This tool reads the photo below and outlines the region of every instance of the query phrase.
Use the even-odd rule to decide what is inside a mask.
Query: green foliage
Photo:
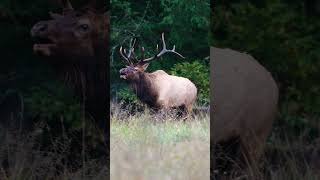
[[[188,78],[189,79],[195,84],[198,90],[198,103],[208,105],[210,100],[209,95],[209,69],[203,64],[198,61],[200,60],[196,60],[190,63],[188,62],[179,63],[174,66],[171,70],[170,73],[173,75],[175,75]]]
[[[63,87],[57,87],[53,89],[49,90],[44,88],[36,87],[32,87],[29,92],[25,99],[25,103],[27,110],[28,116],[33,117],[38,117],[41,121],[45,121],[49,124],[53,125],[54,124],[59,124],[63,123],[66,127],[67,126],[75,128],[80,128],[81,122],[80,104],[73,98],[70,98],[70,93],[68,94]],[[54,93],[51,91],[54,90]]]
[[[139,104],[139,101],[137,97],[132,91],[132,90],[127,87],[125,87],[121,89],[117,92],[117,96],[120,101],[124,103],[131,103],[136,105]]]
[[[174,0],[176,1],[168,0],[161,0],[161,7],[163,7],[163,11],[162,13],[163,17],[160,24],[165,29],[170,32],[170,39],[176,44],[178,48],[184,50],[186,56],[191,57],[195,57],[199,58],[204,57],[208,54],[208,47],[209,43],[207,38],[208,34],[208,30],[210,23],[210,9],[210,2],[206,0]]]
[[[223,5],[217,5],[214,10],[211,27],[212,38],[212,45],[220,47],[226,47],[230,48],[251,54],[271,72],[277,81],[280,88],[280,106],[281,120],[286,121],[285,126],[296,127],[308,127],[312,129],[316,128],[315,124],[319,123],[320,111],[320,85],[319,81],[320,67],[320,34],[318,33],[320,28],[320,21],[315,17],[307,15],[304,9],[303,3],[289,3],[279,0],[273,1],[264,1],[258,5],[253,1],[239,1],[230,3]],[[301,125],[301,119],[304,119],[305,125]]]

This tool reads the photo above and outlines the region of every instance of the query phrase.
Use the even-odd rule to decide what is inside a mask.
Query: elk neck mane
[[[60,63],[55,66],[61,77],[64,81],[67,86],[72,88],[79,97],[83,98],[84,91],[87,97],[87,98],[94,97],[95,91],[101,91],[98,89],[107,89],[107,79],[106,74],[107,64],[105,56],[95,56],[93,57],[88,57],[81,60],[84,62],[95,62],[93,63],[68,63],[62,64]],[[71,61],[69,59],[64,62]],[[59,58],[62,60],[65,58]]]
[[[152,107],[156,107],[157,106],[156,103],[158,96],[159,96],[156,83],[156,75],[157,74],[144,72],[139,74],[139,78],[130,82],[131,88],[132,88],[134,92],[141,101],[147,104]]]
[[[76,57],[78,58],[72,57],[52,57],[56,59],[59,58],[59,62],[56,64],[56,68],[60,75],[62,79],[64,79],[65,84],[75,90],[75,91],[78,96],[83,98],[83,93],[85,89],[86,93],[86,96],[93,97],[97,96],[93,93],[101,92],[101,98],[106,95],[107,89],[107,84],[108,80],[107,71],[107,67],[108,53],[105,51],[108,50],[108,35],[104,38],[99,40],[93,44],[94,50],[94,56],[90,57]],[[58,63],[60,62],[66,62],[64,63]]]

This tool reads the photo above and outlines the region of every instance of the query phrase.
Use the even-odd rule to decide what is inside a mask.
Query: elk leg
[[[192,113],[193,105],[191,104],[189,105],[187,105],[187,111],[188,115],[191,115]]]
[[[241,157],[242,165],[244,169],[249,169],[250,167],[250,171],[256,171],[259,165],[259,158],[261,155],[263,150],[263,146],[264,138],[261,138],[255,135],[253,135],[251,134],[250,138],[242,138],[241,141]]]
[[[183,112],[184,116],[183,114],[184,120],[189,119],[190,119],[190,118],[192,114],[192,103],[191,105],[187,105],[183,106]]]
[[[190,119],[190,115],[192,114],[192,105],[182,105],[184,106],[180,106],[179,109],[179,115],[183,120],[184,121],[188,119]]]
[[[240,153],[240,144],[241,142],[239,137],[235,137],[226,141],[220,142],[215,145],[214,150],[214,161],[215,167],[214,165],[214,170],[218,172],[218,176],[220,176],[226,173],[226,174],[230,174],[231,173],[239,167],[241,160],[238,158]]]

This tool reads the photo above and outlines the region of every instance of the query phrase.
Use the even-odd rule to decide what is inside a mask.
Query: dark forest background
[[[210,30],[212,34],[211,45],[219,47],[230,48],[253,55],[256,59],[270,71],[277,82],[280,89],[280,94],[279,115],[273,130],[277,134],[281,132],[286,133],[286,138],[293,140],[301,140],[314,144],[319,137],[320,119],[320,29],[320,2],[309,0],[300,1],[276,0],[232,0],[230,1],[211,1],[212,12],[211,26]]]

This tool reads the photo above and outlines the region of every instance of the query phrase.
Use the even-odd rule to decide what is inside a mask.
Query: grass
[[[0,178],[2,180],[57,179],[109,179],[109,171],[112,180],[153,180],[206,179],[210,179],[210,135],[209,114],[205,112],[199,112],[185,121],[178,118],[172,113],[165,114],[161,113],[154,113],[147,109],[139,112],[121,108],[116,104],[112,104],[111,115],[110,170],[104,158],[90,156],[89,149],[94,147],[94,137],[88,139],[86,146],[86,158],[85,167],[83,166],[81,150],[83,144],[75,142],[83,137],[77,132],[62,133],[61,137],[44,132],[48,127],[41,125],[37,126],[30,132],[23,134],[16,128],[5,128],[0,124]],[[257,163],[240,173],[245,176],[241,179],[256,180],[320,180],[320,138],[308,142],[298,137],[286,136],[288,130],[283,127],[275,126],[266,146],[264,156]],[[235,179],[240,176],[230,176],[216,178],[220,180]],[[92,133],[98,134],[93,128]],[[44,144],[51,145],[45,148]]]
[[[216,180],[231,180],[236,179],[247,180],[320,180],[320,139],[313,142],[307,142],[300,139],[293,140],[283,137],[279,137],[279,132],[274,130],[271,134],[269,141],[266,145],[265,152],[259,161],[253,163],[246,169],[240,169],[236,170],[236,174],[222,175],[220,172],[220,175],[216,175]],[[284,128],[282,134],[288,133]]]
[[[87,153],[85,163],[82,162],[81,153],[81,144],[72,144],[71,142],[75,143],[79,138],[79,133],[74,132],[74,136],[70,133],[63,136],[52,137],[44,138],[43,133],[45,127],[41,126],[37,127],[33,131],[26,133],[17,132],[15,129],[2,128],[0,125],[0,140],[2,144],[0,147],[0,180],[31,180],[35,179],[52,180],[68,179],[72,180],[85,179],[90,179],[94,180],[107,179],[109,175],[108,171],[109,171],[105,158],[101,157],[93,158]],[[92,145],[86,144],[86,149]],[[74,158],[70,159],[71,155]],[[43,146],[47,143],[46,147]]]
[[[201,179],[209,179],[210,175],[210,138],[209,117],[209,113],[201,113],[192,117],[186,121],[178,120],[173,114],[163,115],[152,113],[147,110],[131,115],[126,110],[120,109],[117,105],[113,105],[111,118],[110,171],[111,179],[124,180],[128,179],[137,180],[155,180],[172,179],[176,180]]]

